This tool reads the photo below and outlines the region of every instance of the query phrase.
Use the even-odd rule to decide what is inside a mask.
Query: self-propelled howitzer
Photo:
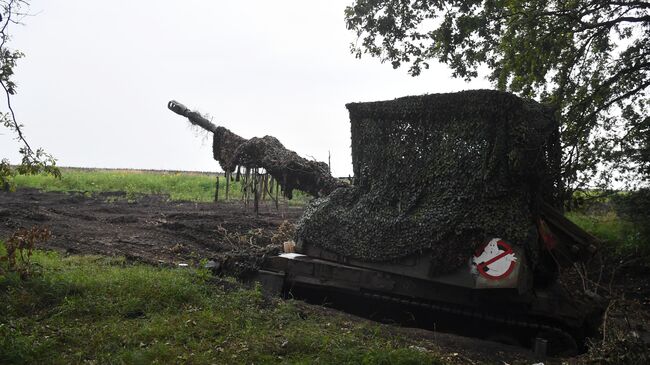
[[[594,298],[569,296],[555,283],[559,269],[591,257],[598,241],[563,217],[558,196],[561,188],[558,125],[551,110],[535,102],[497,91],[480,90],[406,97],[389,101],[348,104],[351,126],[354,185],[342,184],[331,177],[325,164],[306,160],[287,150],[273,137],[246,139],[212,123],[178,103],[171,101],[168,108],[214,134],[214,155],[226,172],[240,166],[265,168],[290,191],[295,187],[320,197],[311,202],[297,225],[295,251],[265,259],[258,275],[265,291],[344,304],[378,308],[379,303],[400,307],[421,323],[436,323],[439,330],[443,323],[463,329],[474,328],[484,337],[515,342],[541,338],[547,341],[549,353],[575,352],[598,325],[602,307]]]
[[[351,126],[354,184],[339,188],[309,205],[297,226],[295,252],[268,258],[259,273],[265,288],[293,296],[379,309],[378,303],[400,306],[421,324],[444,323],[455,329],[476,328],[475,335],[516,342],[545,338],[550,353],[574,352],[597,326],[603,306],[592,297],[569,296],[555,283],[559,269],[591,257],[598,241],[563,217],[558,197],[561,187],[558,125],[552,110],[538,103],[498,91],[476,90],[456,93],[405,97],[389,101],[348,104]]]

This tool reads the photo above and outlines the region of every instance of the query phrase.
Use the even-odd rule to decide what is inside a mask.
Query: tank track
[[[520,330],[533,331],[537,333],[548,342],[547,353],[552,356],[568,356],[575,355],[579,349],[578,343],[572,334],[565,329],[558,326],[545,323],[537,319],[514,316],[509,317],[501,314],[476,310],[478,309],[456,306],[447,304],[393,296],[371,292],[360,292],[361,296],[369,300],[422,308],[428,310],[442,313],[446,313],[476,320],[494,323],[513,329],[513,331]]]
[[[263,269],[259,270],[262,286],[268,293],[310,301],[317,304],[327,302],[341,309],[363,316],[381,315],[390,320],[406,315],[404,323],[416,322],[416,327],[431,329],[430,324],[437,323],[440,328],[448,328],[450,332],[462,333],[474,337],[484,338],[487,333],[490,339],[501,337],[525,347],[532,347],[538,337],[547,340],[547,353],[553,356],[574,354],[583,347],[585,336],[590,333],[583,314],[590,314],[557,306],[562,300],[553,300],[550,305],[542,298],[556,297],[549,293],[539,296],[540,302],[514,293],[500,293],[496,296],[478,292],[468,292],[464,289],[389,273],[350,266],[335,262],[302,256],[293,258],[274,257],[267,260]],[[386,303],[377,307],[378,312],[368,313],[373,303]]]

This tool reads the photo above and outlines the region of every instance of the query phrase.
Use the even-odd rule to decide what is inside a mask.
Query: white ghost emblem
[[[495,279],[499,278],[505,274],[510,270],[512,263],[517,261],[515,254],[511,251],[509,254],[503,255],[506,251],[500,248],[498,242],[502,240],[498,238],[494,238],[487,244],[480,255],[472,258],[471,272],[474,274],[479,274],[478,266],[484,263],[484,268],[483,270],[488,277]],[[493,260],[498,257],[499,259]]]

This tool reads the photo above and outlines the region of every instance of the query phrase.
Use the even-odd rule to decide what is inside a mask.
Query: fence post
[[[231,172],[226,172],[225,175],[226,181],[226,185],[225,200],[228,201],[229,199],[229,188],[231,176]]]
[[[219,175],[217,175],[216,180],[216,187],[215,191],[214,202],[216,202],[218,201],[219,191]]]

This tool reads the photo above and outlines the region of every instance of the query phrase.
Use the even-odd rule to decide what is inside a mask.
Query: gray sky
[[[222,125],[245,137],[272,135],[301,155],[327,161],[328,149],[332,155],[333,175],[340,176],[351,174],[349,118],[344,103],[392,99],[401,96],[490,87],[483,79],[468,84],[453,78],[447,66],[437,64],[417,78],[409,77],[405,69],[393,70],[391,66],[368,57],[358,61],[349,52],[349,45],[356,37],[345,28],[343,10],[352,0],[211,1],[185,0],[132,1],[33,0],[31,10],[36,16],[25,19],[25,26],[14,26],[11,47],[22,50],[26,55],[15,70],[19,93],[14,98],[15,109],[32,146],[40,146],[56,156],[62,166],[111,167],[213,171],[219,169],[211,154],[211,139],[189,128],[184,119],[166,109],[167,101],[174,99],[211,116],[216,124]],[[0,126],[0,155],[18,163],[18,144],[8,130]]]

